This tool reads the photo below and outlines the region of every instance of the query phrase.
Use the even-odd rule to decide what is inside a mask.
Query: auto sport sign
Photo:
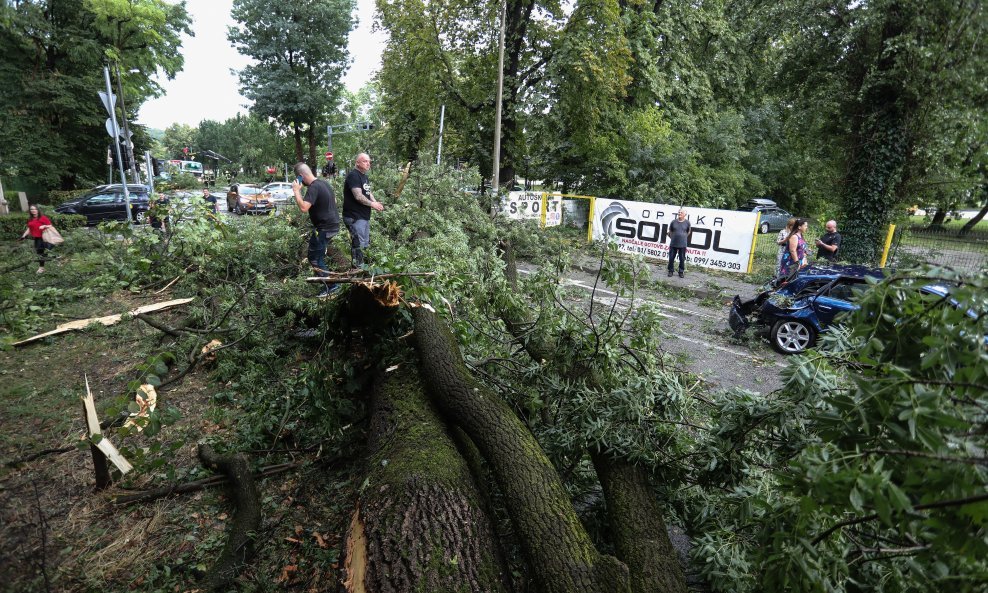
[[[758,213],[698,208],[685,208],[693,230],[686,251],[686,262],[691,265],[743,273],[749,271]],[[622,252],[642,255],[654,258],[667,259],[669,255],[668,224],[676,219],[680,206],[626,201],[596,198],[592,212],[592,236],[594,240],[615,240]]]
[[[562,221],[562,195],[542,194],[546,197],[544,203],[545,215],[543,219],[543,227],[551,227],[560,226]]]
[[[502,200],[502,211],[509,219],[520,220],[537,220],[545,226],[557,226],[561,223],[562,201],[562,196],[555,196],[539,192],[514,191],[508,193],[507,197]]]
[[[542,192],[511,191],[502,202],[502,210],[509,219],[520,220],[541,220],[542,216]]]

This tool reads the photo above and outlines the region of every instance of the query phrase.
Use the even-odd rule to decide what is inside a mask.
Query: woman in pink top
[[[47,251],[50,246],[43,240],[42,236],[43,230],[52,226],[51,220],[43,214],[37,205],[31,205],[29,209],[29,218],[27,224],[27,228],[21,237],[22,240],[29,236],[34,239],[35,249],[39,257],[39,267],[37,271],[38,275],[45,272],[44,265],[46,261]]]

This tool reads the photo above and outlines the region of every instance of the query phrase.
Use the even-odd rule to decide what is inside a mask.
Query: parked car
[[[778,207],[776,203],[769,199],[760,198],[751,200],[737,210],[747,212],[761,212],[761,217],[759,224],[759,233],[766,233],[778,231],[784,229],[789,219],[793,216],[787,211]]]
[[[275,202],[283,202],[283,203],[292,201],[293,195],[292,183],[282,182],[274,182],[263,186],[262,190],[270,194],[272,198]]]
[[[228,211],[239,214],[256,213],[263,213],[268,214],[274,211],[275,205],[273,200],[270,195],[257,185],[253,184],[235,184],[230,186],[230,190],[227,194],[227,201]]]
[[[124,196],[122,184],[99,185],[81,197],[61,204],[54,209],[56,213],[77,214],[86,216],[88,225],[95,225],[105,221],[118,220],[127,220],[126,200]],[[149,194],[148,189],[145,185],[128,184],[127,188],[129,195],[133,220],[139,223],[145,223],[149,206]]]
[[[783,354],[798,354],[813,346],[819,334],[827,330],[838,314],[855,309],[855,288],[863,288],[868,277],[883,278],[883,270],[857,266],[834,266],[830,267],[810,266],[786,278],[777,279],[753,299],[744,301],[738,295],[734,298],[729,316],[729,325],[737,335],[754,324],[762,334],[767,333],[772,347]]]

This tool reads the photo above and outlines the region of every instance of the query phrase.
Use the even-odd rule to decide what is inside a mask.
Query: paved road
[[[682,365],[699,376],[714,389],[730,389],[736,387],[766,393],[782,386],[780,371],[785,365],[785,357],[774,352],[765,342],[757,340],[746,343],[739,343],[733,339],[727,324],[727,304],[689,301],[667,296],[651,290],[643,290],[633,299],[619,298],[617,306],[623,310],[649,302],[660,310],[662,332],[667,336],[662,348],[677,358]],[[585,271],[571,270],[564,282],[575,290],[584,292],[584,297],[609,307],[618,295],[606,286],[594,288],[595,276]],[[532,274],[535,270],[535,266],[519,265],[519,274]]]

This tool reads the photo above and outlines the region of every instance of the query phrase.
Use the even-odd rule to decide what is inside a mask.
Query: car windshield
[[[256,195],[262,193],[262,191],[260,188],[247,186],[240,186],[239,190],[239,194],[244,196],[251,195]]]

